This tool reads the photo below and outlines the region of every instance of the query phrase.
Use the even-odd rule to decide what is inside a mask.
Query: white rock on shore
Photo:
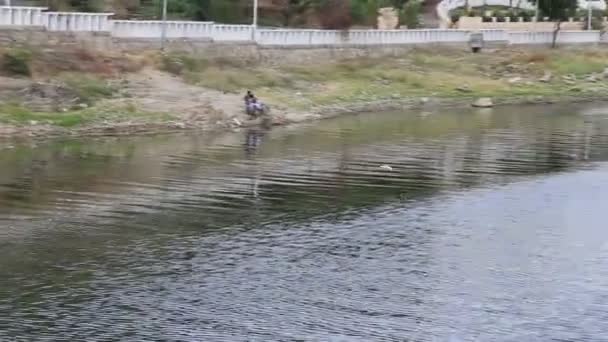
[[[547,83],[550,82],[553,76],[551,72],[545,72],[543,76],[538,80],[541,82]]]
[[[491,98],[483,97],[485,98],[479,98],[475,101],[472,104],[473,107],[486,108],[492,107],[494,106],[493,102]]]

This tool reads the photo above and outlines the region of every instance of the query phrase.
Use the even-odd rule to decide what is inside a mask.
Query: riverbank
[[[404,109],[439,106],[469,106],[478,98],[491,98],[494,105],[509,104],[570,102],[608,99],[608,50],[593,48],[581,50],[516,49],[509,47],[475,54],[459,49],[415,49],[405,55],[376,58],[365,57],[291,65],[268,62],[249,62],[227,57],[208,59],[186,54],[99,55],[82,50],[38,50],[34,48],[0,49],[0,136],[99,135],[146,133],[192,129],[213,130],[260,125],[259,121],[248,121],[242,110],[242,94],[249,88],[272,107],[270,122],[277,125],[332,117],[344,113]]]

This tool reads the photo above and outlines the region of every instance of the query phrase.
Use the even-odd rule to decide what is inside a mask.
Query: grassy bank
[[[292,118],[314,112],[323,114],[323,108],[335,107],[347,109],[366,103],[388,103],[412,99],[433,98],[449,103],[463,103],[477,97],[492,97],[499,103],[526,97],[602,99],[608,91],[608,50],[590,48],[585,50],[519,50],[511,48],[475,54],[459,50],[437,49],[416,49],[405,55],[382,58],[360,58],[320,62],[306,65],[269,65],[243,62],[233,58],[207,59],[185,54],[126,56],[99,55],[80,50],[68,51],[41,51],[20,48],[0,50],[0,77],[13,81],[0,84],[0,123],[16,126],[30,126],[43,125],[71,130],[98,125],[166,123],[171,127],[204,126],[214,125],[227,126],[236,118],[243,120],[241,97],[245,90],[250,89],[275,108],[273,115],[279,116],[289,113]],[[22,86],[6,86],[11,82]]]
[[[403,56],[383,58],[362,58],[308,65],[287,66],[272,68],[260,65],[251,67],[225,61],[214,64],[204,60],[196,60],[186,56],[169,56],[165,61],[165,70],[173,71],[189,82],[202,86],[229,92],[240,92],[244,89],[256,89],[260,94],[276,103],[303,110],[308,110],[316,106],[417,97],[438,97],[442,98],[477,97],[555,96],[588,92],[598,92],[606,86],[603,76],[604,69],[608,66],[608,51],[596,50],[581,51],[565,50],[523,51],[505,50],[480,54],[473,54],[457,50],[430,50],[420,49]],[[182,68],[175,72],[170,63],[180,63]]]

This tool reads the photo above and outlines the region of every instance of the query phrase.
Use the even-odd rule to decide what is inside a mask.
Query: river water
[[[499,109],[354,115],[320,123],[263,131],[252,130],[220,135],[191,134],[143,137],[68,140],[31,143],[1,142],[0,159],[0,341],[608,341],[608,105],[579,106],[512,107]]]

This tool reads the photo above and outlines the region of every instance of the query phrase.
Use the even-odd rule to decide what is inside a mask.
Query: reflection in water
[[[252,158],[258,150],[262,142],[262,139],[265,133],[259,129],[248,129],[246,133],[245,152],[246,157]]]
[[[265,134],[265,132],[259,129],[250,129],[246,131],[245,153],[246,158],[250,159],[254,159],[256,154],[259,149],[262,142],[262,139]],[[252,185],[252,193],[253,197],[257,199],[259,195],[258,189],[261,176],[257,163],[255,163],[252,167],[253,180]]]
[[[608,277],[604,276],[608,254],[608,235],[601,215],[608,200],[608,109],[534,107],[447,113],[428,112],[423,115],[396,113],[349,116],[315,125],[220,135],[192,135],[64,141],[0,150],[0,324],[0,341],[86,340],[91,341],[292,341],[418,341],[473,340],[494,341],[601,340],[608,335]],[[377,168],[384,163],[394,167],[391,173]]]

